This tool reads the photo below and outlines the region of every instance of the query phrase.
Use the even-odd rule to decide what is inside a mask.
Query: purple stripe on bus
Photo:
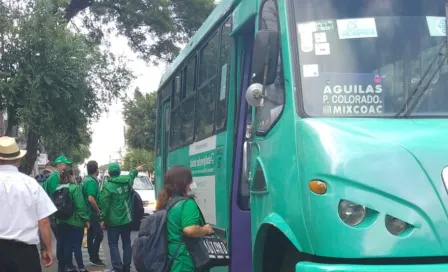
[[[230,249],[231,259],[230,272],[238,272],[242,271],[247,272],[252,272],[252,256],[250,211],[242,211],[238,205],[238,188],[240,181],[241,166],[242,162],[243,136],[245,133],[246,103],[245,98],[245,92],[248,86],[250,79],[250,67],[252,51],[252,44],[251,39],[247,39],[244,60],[244,72],[242,88],[240,94],[240,107],[238,119],[238,130],[234,166],[231,202],[231,210]]]

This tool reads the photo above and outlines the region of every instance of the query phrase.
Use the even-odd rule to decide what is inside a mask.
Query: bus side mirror
[[[270,85],[274,83],[276,78],[277,72],[278,61],[279,51],[279,45],[280,39],[278,31],[272,30],[263,29],[258,32],[255,39],[253,51],[252,64],[252,83],[258,83],[264,85]]]

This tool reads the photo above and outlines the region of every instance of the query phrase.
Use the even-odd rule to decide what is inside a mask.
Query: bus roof
[[[233,5],[241,0],[221,0],[221,1],[208,17],[192,38],[190,40],[181,51],[175,59],[168,67],[166,71],[162,77],[160,83],[159,88],[163,86],[166,81],[170,78],[175,70],[196,47],[213,27],[230,11]]]

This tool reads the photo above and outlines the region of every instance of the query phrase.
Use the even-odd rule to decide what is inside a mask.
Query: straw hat
[[[0,137],[0,160],[8,160],[6,161],[12,160],[16,160],[21,158],[25,156],[26,155],[26,151],[24,150],[20,150],[14,138],[13,138],[5,136],[4,137]]]

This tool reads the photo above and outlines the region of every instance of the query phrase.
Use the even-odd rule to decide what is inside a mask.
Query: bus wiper
[[[416,85],[410,96],[408,97],[403,105],[396,114],[395,117],[399,118],[402,114],[407,117],[417,104],[418,101],[423,95],[429,87],[431,82],[443,65],[446,60],[447,55],[442,53],[443,49],[447,47],[448,43],[446,38],[441,45],[439,50],[422,76]],[[426,79],[429,73],[438,59],[438,57],[444,55],[444,58],[437,68],[434,72],[430,77],[427,84],[421,89],[420,87],[425,79]]]
[[[414,90],[394,117],[400,117],[402,113],[404,117],[408,117],[413,110],[418,104],[419,101],[424,95],[429,88],[432,81],[436,75],[440,70],[447,59],[448,49],[448,31],[447,33],[446,28],[448,25],[448,0],[446,0],[445,2],[445,39],[441,45],[438,52],[419,81],[416,86]],[[423,82],[423,81],[427,76],[439,57],[440,56],[445,55],[437,68],[434,72],[430,77],[427,83],[423,89],[419,92],[420,86]],[[441,53],[445,47],[445,54]]]

